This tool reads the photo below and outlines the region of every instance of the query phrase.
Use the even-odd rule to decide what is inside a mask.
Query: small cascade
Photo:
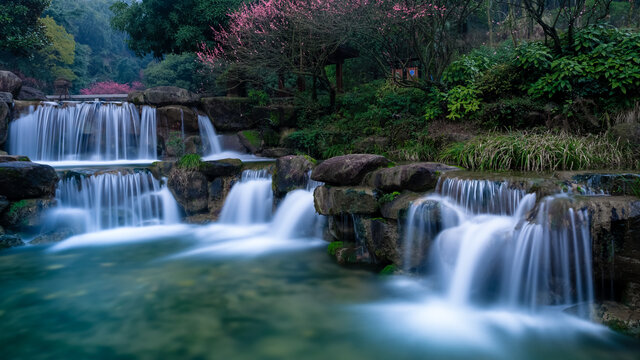
[[[474,214],[486,213],[502,215],[510,215],[514,213],[517,208],[520,201],[526,194],[525,190],[512,188],[508,182],[498,182],[486,180],[472,180],[453,178],[448,178],[444,179],[440,179],[437,188],[437,192],[443,196],[451,199],[467,211]]]
[[[536,206],[536,195],[509,188],[506,183],[473,180],[445,179],[438,188],[440,194],[430,195],[413,203],[408,211],[404,239],[404,270],[408,271],[428,269],[448,302],[462,305],[473,304],[489,304],[534,310],[542,306],[577,306],[577,312],[588,317],[588,306],[593,300],[593,288],[591,282],[591,243],[587,213],[573,209],[568,195],[562,194],[542,199]]]
[[[203,149],[203,156],[209,156],[214,155],[222,152],[222,148],[219,139],[211,122],[208,116],[202,115],[198,115],[198,122]]]
[[[50,226],[63,227],[74,218],[81,217],[84,228],[75,231],[93,232],[120,227],[133,227],[150,225],[179,223],[180,217],[178,206],[170,191],[148,172],[130,173],[119,172],[99,174],[85,177],[81,176],[74,176],[61,180],[56,191],[57,207],[49,214],[47,222]]]
[[[220,215],[220,222],[222,223],[246,225],[260,223],[267,223],[271,219],[273,203],[273,196],[271,175],[265,170],[245,170],[242,174],[241,180],[233,186],[226,200]]]
[[[9,153],[29,156],[33,161],[56,161],[79,160],[102,161],[148,159],[157,159],[156,149],[157,145],[155,108],[143,107],[142,118],[134,105],[129,103],[109,103],[93,102],[56,104],[46,102],[36,108],[32,107],[27,115],[11,122],[9,132]]]
[[[322,216],[316,213],[314,203],[313,192],[302,190],[295,190],[287,194],[287,195],[278,208],[275,215],[272,223],[273,235],[278,238],[287,239],[306,237],[319,237],[323,220]]]
[[[313,170],[309,170],[306,174],[305,178],[306,182],[306,186],[305,187],[306,191],[313,192],[316,188],[321,186],[325,184],[322,182],[316,181],[311,179],[312,171]]]

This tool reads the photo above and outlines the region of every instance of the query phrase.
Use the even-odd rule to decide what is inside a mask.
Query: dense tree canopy
[[[128,43],[131,49],[139,56],[150,54],[157,58],[161,58],[164,54],[196,51],[200,43],[209,43],[213,36],[211,27],[217,27],[226,23],[227,14],[241,4],[244,0],[185,0],[181,1],[167,0],[144,0],[137,2],[128,2],[120,0],[111,7],[116,16],[111,20],[114,28],[127,33],[129,37]]]
[[[39,18],[45,9],[49,4],[51,0],[11,0],[0,3],[0,51],[8,51],[17,55],[26,55],[30,50],[43,47],[47,44],[47,39],[44,33],[44,25],[40,22]]]

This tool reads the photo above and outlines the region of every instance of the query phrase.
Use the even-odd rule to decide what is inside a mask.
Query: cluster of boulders
[[[54,169],[50,166],[33,163],[27,158],[19,156],[5,156],[0,156],[0,249],[22,245],[22,241],[19,234],[29,234],[38,230],[41,224],[41,217],[44,211],[55,204],[54,196],[58,177]]]

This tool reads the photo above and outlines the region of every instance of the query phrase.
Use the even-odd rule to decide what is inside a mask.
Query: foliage
[[[539,133],[527,132],[513,132],[504,134],[496,133],[477,137],[473,140],[465,143],[457,143],[444,150],[442,157],[442,161],[448,161],[469,169],[478,170],[505,170],[538,171],[571,170],[606,168],[611,169],[620,169],[633,165],[633,159],[625,149],[601,136],[591,135],[583,137],[564,133],[543,132]]]
[[[185,145],[180,132],[176,131],[172,131],[169,135],[168,139],[166,143],[167,148],[169,148],[173,149],[176,156],[180,157],[184,155],[185,153]]]
[[[268,105],[269,101],[269,96],[265,91],[261,90],[252,89],[248,91],[248,97],[251,102],[255,105],[260,106],[264,106]]]
[[[337,251],[338,250],[344,247],[344,246],[343,242],[339,241],[335,241],[328,244],[327,250],[329,255],[335,256]]]
[[[379,274],[382,275],[391,275],[395,274],[398,270],[396,266],[392,264],[386,266],[381,270]]]
[[[132,91],[144,89],[144,85],[139,82],[134,82],[130,84],[120,84],[113,81],[105,81],[91,84],[90,88],[81,89],[80,93],[84,95],[103,94],[127,94]]]
[[[400,195],[400,192],[395,191],[397,192],[388,193],[383,195],[378,199],[378,203],[381,205],[394,201],[396,197]]]
[[[244,1],[240,0],[147,0],[130,2],[121,0],[114,3],[111,8],[115,15],[111,21],[114,28],[127,33],[129,46],[139,57],[150,53],[156,58],[162,58],[165,54],[191,52],[198,50],[200,44],[205,43],[211,46],[215,46],[213,39],[212,28],[218,29],[227,23],[227,14],[237,8]]]
[[[67,67],[73,64],[75,59],[75,48],[76,44],[73,36],[66,31],[65,28],[57,24],[53,18],[47,16],[40,20],[45,27],[45,34],[50,41],[50,45],[38,51],[43,57],[45,64],[52,69],[54,77],[63,77],[69,80],[75,80],[75,74]]]
[[[0,3],[0,51],[8,51],[15,55],[28,55],[31,50],[37,49],[41,48],[47,44],[48,40],[45,34],[44,24],[38,19],[49,4],[51,0],[11,0],[13,1]]]
[[[522,74],[517,67],[507,63],[496,65],[486,70],[482,75],[477,78],[476,87],[481,98],[485,101],[491,101],[513,96],[519,93],[519,85],[522,81]]]
[[[480,107],[479,91],[472,88],[459,85],[447,91],[446,97],[448,114],[446,119],[453,120],[457,120],[471,115],[478,111]]]
[[[176,166],[183,169],[192,170],[196,170],[200,167],[202,162],[201,159],[200,155],[196,154],[187,154],[183,156],[177,161]]]
[[[517,97],[513,98],[507,98],[483,105],[477,115],[477,119],[480,125],[487,128],[495,128],[518,129],[538,127],[544,125],[542,119],[545,113],[544,104],[533,100],[528,97]]]
[[[152,62],[143,70],[144,78],[144,82],[147,87],[166,86],[176,86],[196,92],[201,91],[209,86],[205,78],[200,75],[202,68],[196,60],[196,56],[192,53],[185,53],[180,55],[174,54],[168,54],[162,61]]]

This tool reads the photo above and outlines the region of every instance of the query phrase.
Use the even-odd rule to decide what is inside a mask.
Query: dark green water
[[[600,328],[593,329],[561,322],[540,328],[536,325],[514,328],[510,315],[499,315],[487,326],[485,316],[466,315],[455,310],[449,324],[447,312],[423,303],[411,286],[399,286],[397,281],[360,270],[345,269],[335,265],[321,245],[294,252],[283,252],[245,258],[235,256],[170,258],[175,254],[193,247],[195,239],[171,239],[137,244],[69,249],[61,252],[47,251],[47,247],[29,247],[0,252],[0,359],[439,359],[461,358],[550,359],[639,359],[637,343]]]

